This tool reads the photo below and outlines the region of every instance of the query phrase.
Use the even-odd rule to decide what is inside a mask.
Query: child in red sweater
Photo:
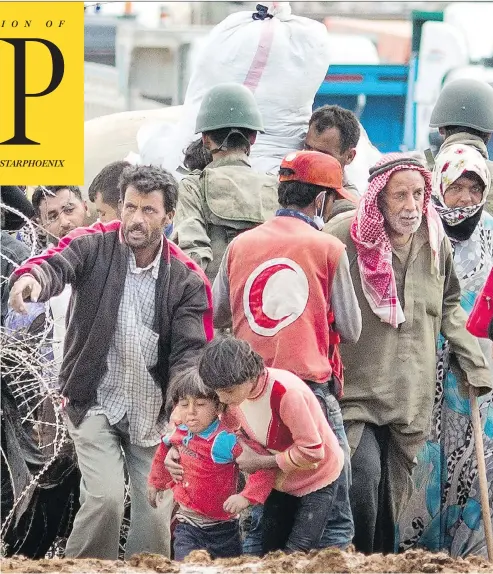
[[[237,514],[253,503],[263,503],[272,489],[275,479],[274,469],[261,470],[250,475],[242,492],[237,494],[239,470],[235,460],[243,452],[237,436],[226,429],[219,419],[220,403],[216,393],[206,388],[199,376],[196,368],[190,368],[174,379],[168,391],[168,399],[174,407],[172,419],[182,421],[175,428],[163,437],[154,457],[148,483],[148,498],[151,506],[156,507],[157,492],[172,488],[179,507],[173,548],[175,560],[181,560],[193,550],[206,549],[213,558],[237,556],[241,554],[241,542]],[[163,464],[170,447],[178,448],[184,472],[183,480],[175,483]],[[259,446],[252,445],[257,451]]]
[[[329,486],[339,475],[344,465],[344,455],[315,395],[303,381],[288,371],[265,367],[262,357],[253,351],[247,342],[228,337],[214,339],[205,346],[199,362],[199,374],[205,385],[216,392],[223,404],[228,405],[221,420],[232,430],[241,428],[250,439],[258,442],[270,452],[259,454],[246,446],[237,461],[241,470],[249,473],[269,469],[277,469],[275,486],[265,502],[262,523],[264,553],[278,549],[289,551],[306,551],[318,547],[330,513],[333,493]]]

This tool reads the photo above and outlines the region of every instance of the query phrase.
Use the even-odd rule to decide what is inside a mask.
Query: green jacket
[[[341,406],[351,449],[353,454],[358,445],[366,422],[381,426],[389,425],[391,433],[391,446],[389,450],[389,469],[393,493],[394,513],[396,517],[410,492],[410,477],[416,455],[429,435],[435,394],[436,344],[440,331],[448,339],[457,360],[459,375],[469,383],[480,388],[481,394],[491,391],[491,379],[487,364],[477,340],[466,331],[465,324],[467,317],[460,305],[460,285],[455,272],[450,241],[445,237],[440,248],[440,274],[433,273],[434,266],[425,220],[414,236],[407,264],[403,265],[394,253],[393,260],[396,278],[403,277],[403,284],[397,285],[398,292],[403,293],[402,305],[406,320],[396,329],[380,320],[371,310],[362,289],[356,249],[349,233],[354,211],[339,215],[328,223],[324,230],[340,239],[347,247],[351,275],[362,316],[362,333],[356,344],[341,344],[341,353],[345,371],[345,386]]]
[[[177,208],[174,220],[174,230],[172,238],[182,250],[199,264],[212,282],[216,275],[224,253],[231,240],[240,233],[264,222],[275,214],[278,208],[277,179],[274,175],[262,174],[252,169],[247,156],[241,153],[214,160],[202,172],[196,171],[192,172],[180,182]]]

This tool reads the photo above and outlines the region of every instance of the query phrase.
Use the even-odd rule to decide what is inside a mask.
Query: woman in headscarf
[[[434,550],[445,550],[455,557],[471,554],[487,555],[481,510],[477,464],[469,399],[460,394],[455,369],[455,357],[449,350],[449,343],[440,335],[437,352],[437,380],[432,429],[429,439],[418,456],[418,464],[413,473],[415,492],[399,524],[401,550],[416,546]],[[463,145],[452,145],[437,156],[433,173],[433,202],[453,247],[455,265],[461,288],[461,304],[467,313],[471,312],[475,299],[483,286],[493,265],[493,217],[483,209],[491,183],[491,177],[484,158],[473,148]],[[480,398],[480,406],[488,483],[493,484],[493,397],[490,393]],[[493,375],[492,340],[480,339],[480,343]]]

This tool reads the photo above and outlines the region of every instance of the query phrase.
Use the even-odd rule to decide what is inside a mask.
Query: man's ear
[[[322,203],[326,197],[326,195],[324,192],[320,192],[315,198],[314,200],[314,204],[317,214],[322,207]]]
[[[172,223],[176,212],[174,209],[166,213],[166,218],[168,221],[168,225]]]
[[[352,149],[348,150],[347,155],[346,165],[350,165],[353,161],[356,155],[356,148],[350,148]]]
[[[253,145],[255,142],[257,138],[257,132],[253,132],[255,133],[250,134],[249,139],[248,137],[250,145]]]
[[[212,144],[210,137],[206,134],[202,134],[202,142],[205,149],[210,150],[211,148],[211,142]]]

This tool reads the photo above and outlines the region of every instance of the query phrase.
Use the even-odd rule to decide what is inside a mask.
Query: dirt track
[[[206,552],[199,551],[191,554],[183,565],[157,555],[136,555],[127,562],[92,560],[62,560],[58,559],[33,561],[20,557],[2,559],[0,566],[2,572],[35,574],[70,573],[83,573],[87,574],[108,573],[124,574],[152,572],[190,574],[255,573],[276,573],[280,572],[293,573],[350,573],[354,572],[371,573],[441,573],[464,572],[493,573],[493,564],[479,557],[455,560],[443,553],[436,554],[420,551],[409,551],[403,554],[386,556],[378,555],[366,556],[352,552],[344,552],[330,549],[305,555],[297,554],[287,556],[280,552],[273,553],[261,560],[248,557],[212,561]]]

